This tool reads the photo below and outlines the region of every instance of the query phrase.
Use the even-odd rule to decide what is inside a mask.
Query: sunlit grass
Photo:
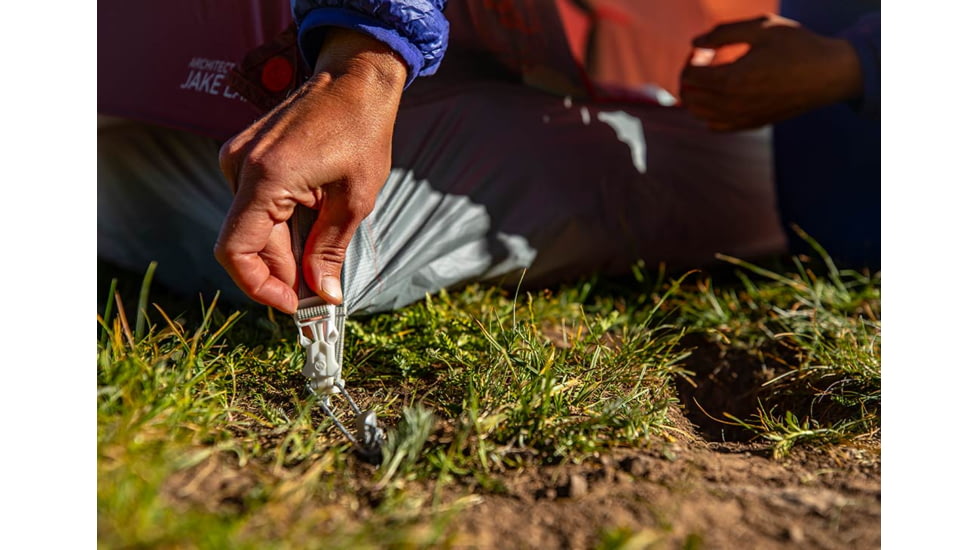
[[[736,350],[767,375],[748,416],[715,411],[717,419],[746,429],[768,443],[775,459],[788,456],[796,447],[878,437],[880,402],[880,277],[804,260],[779,271],[727,257],[733,280],[720,283],[703,272],[672,278],[637,267],[632,282],[590,280],[551,291],[511,293],[482,284],[439,294],[397,312],[347,320],[344,373],[356,400],[373,408],[389,430],[383,463],[377,468],[356,461],[349,446],[304,390],[292,320],[258,309],[224,312],[219,298],[202,301],[194,311],[172,313],[150,303],[151,270],[140,290],[136,323],[130,323],[113,283],[98,323],[98,507],[99,543],[108,547],[131,546],[222,548],[307,547],[450,546],[455,537],[450,520],[483,493],[506,491],[500,477],[523,467],[582,461],[618,447],[656,449],[676,434],[668,415],[678,407],[676,385],[697,378],[686,367],[692,334],[723,351]],[[655,534],[608,531],[599,537],[605,547],[628,547]]]

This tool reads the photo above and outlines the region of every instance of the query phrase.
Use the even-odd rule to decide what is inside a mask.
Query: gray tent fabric
[[[223,298],[242,304],[248,300],[213,257],[213,248],[224,216],[231,204],[232,195],[221,174],[217,160],[220,144],[211,139],[190,133],[128,120],[99,116],[97,145],[97,252],[99,258],[135,272],[143,272],[153,260],[159,263],[154,279],[173,291],[192,296],[200,292],[209,295],[220,289]]]
[[[597,272],[614,274],[627,271],[638,259],[679,268],[709,264],[718,252],[746,258],[783,251],[785,242],[775,206],[769,130],[715,134],[680,109],[634,104],[596,103],[551,95],[516,83],[494,80],[453,79],[436,77],[417,81],[404,97],[395,128],[393,168],[371,214],[363,221],[348,250],[342,281],[349,314],[389,311],[408,305],[429,293],[473,281],[496,280],[505,275],[528,286],[547,285]],[[184,292],[219,290],[236,301],[244,298],[213,258],[212,250],[231,196],[217,163],[219,143],[175,130],[128,122],[100,127],[98,155],[98,256],[131,269],[144,269],[149,260],[159,260],[158,278],[162,283]]]

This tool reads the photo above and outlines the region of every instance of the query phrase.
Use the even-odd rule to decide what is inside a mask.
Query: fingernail
[[[323,292],[327,294],[331,298],[341,303],[343,298],[341,284],[338,278],[331,276],[324,276],[321,280],[321,285]]]
[[[690,61],[690,65],[695,66],[708,66],[713,62],[715,55],[715,50],[707,48],[695,48]]]

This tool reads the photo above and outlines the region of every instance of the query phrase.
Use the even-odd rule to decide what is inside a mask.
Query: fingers
[[[372,202],[351,197],[343,185],[338,184],[328,188],[328,195],[317,219],[310,231],[304,252],[303,265],[305,279],[311,290],[328,302],[339,305],[343,300],[341,281],[341,274],[347,248],[359,224],[369,213],[373,206]]]
[[[684,89],[681,94],[681,100],[684,107],[693,115],[698,118],[705,120],[715,117],[718,110],[719,104],[723,102],[723,96],[708,91]]]
[[[687,65],[683,70],[680,77],[680,87],[684,89],[698,89],[714,91],[722,91],[728,89],[731,76],[735,71],[734,65],[708,66],[697,66]]]
[[[770,17],[766,15],[752,19],[717,25],[710,31],[693,39],[693,46],[700,48],[717,48],[724,45],[736,43],[752,43],[757,40]]]
[[[708,48],[694,48],[687,60],[686,65],[699,67],[706,66],[710,66],[715,58],[716,50]]]
[[[729,112],[728,97],[723,95],[701,90],[685,90],[682,95],[682,103],[692,115],[705,122],[710,129],[719,131],[731,129],[732,120]]]
[[[693,39],[693,49],[682,72],[681,81],[683,86],[720,91],[728,91],[740,84],[750,71],[749,66],[755,64],[758,56],[763,57],[771,48],[772,35],[782,35],[776,31],[783,27],[798,27],[796,22],[769,14],[755,18],[718,25],[709,32]]]
[[[297,262],[293,253],[289,226],[289,222],[282,222],[274,225],[265,248],[258,254],[269,268],[270,276],[281,281],[294,290],[297,288],[298,272]]]
[[[288,239],[287,228],[283,231],[281,222],[276,222],[270,214],[255,202],[248,202],[238,195],[235,200],[221,230],[215,249],[215,256],[241,290],[255,301],[275,308],[287,314],[294,313],[299,303],[295,290],[295,268],[289,271],[286,256],[291,256],[288,243],[282,239]]]
[[[764,119],[756,116],[757,106],[748,99],[732,94],[724,94],[703,90],[685,90],[682,95],[682,101],[684,106],[692,115],[706,123],[710,130],[720,132],[737,131],[760,127],[767,123]]]
[[[385,99],[388,82],[369,78],[351,69],[341,77],[313,78],[288,99],[220,148],[221,171],[236,194],[215,248],[215,256],[236,283],[250,298],[291,314],[298,306],[297,292],[298,272],[286,223],[300,204],[318,210],[318,216],[306,240],[301,272],[310,289],[331,303],[341,303],[340,274],[348,245],[358,225],[372,207],[372,199],[365,201],[352,200],[350,181],[361,183],[356,192],[374,198],[387,177],[382,169],[385,162],[389,171],[391,134],[398,101]],[[370,105],[375,108],[358,108],[365,98],[380,97]]]

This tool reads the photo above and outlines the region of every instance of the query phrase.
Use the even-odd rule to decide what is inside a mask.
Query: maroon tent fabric
[[[258,111],[236,93],[230,84],[232,70],[251,50],[275,38],[293,22],[287,1],[250,0],[176,0],[156,1],[103,0],[98,3],[98,114],[124,117],[180,129],[223,140],[237,133],[258,117]],[[281,63],[272,64],[260,78],[274,89],[290,77],[294,67],[286,67]]]
[[[278,103],[300,81],[305,70],[288,30],[293,24],[287,0],[149,0],[143,1],[105,0],[98,5],[98,112],[172,127],[223,140],[243,129],[261,113]],[[777,9],[777,0],[594,0],[586,11],[570,0],[532,2],[468,0],[452,0],[445,11],[451,23],[450,49],[482,51],[523,78],[524,83],[560,95],[615,101],[637,101],[673,105],[678,94],[678,75],[691,50],[692,37],[723,21],[748,17]],[[235,83],[234,67],[243,63]],[[260,55],[254,50],[265,45]]]

